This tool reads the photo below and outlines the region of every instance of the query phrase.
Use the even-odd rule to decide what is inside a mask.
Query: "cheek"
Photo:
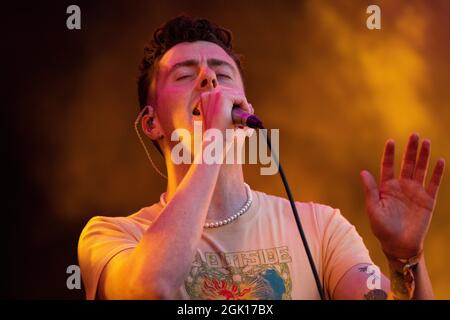
[[[160,91],[160,95],[158,97],[158,112],[161,124],[164,128],[164,131],[172,131],[177,128],[184,128],[188,129],[191,127],[192,113],[190,104],[191,100],[191,94],[192,90],[187,90],[186,88],[172,87],[167,87],[162,91]]]

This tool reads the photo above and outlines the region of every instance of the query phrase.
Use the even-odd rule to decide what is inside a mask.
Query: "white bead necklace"
[[[226,225],[234,221],[242,215],[247,212],[250,207],[252,203],[252,195],[251,190],[248,184],[244,183],[246,190],[247,196],[247,200],[241,209],[236,213],[230,217],[226,219],[220,221],[212,222],[206,222],[204,226],[204,228],[216,228],[221,226]],[[165,193],[163,193],[160,197],[160,203],[161,203],[164,208],[167,204],[165,200]]]

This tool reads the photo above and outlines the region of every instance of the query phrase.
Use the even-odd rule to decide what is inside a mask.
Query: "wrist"
[[[394,255],[387,252],[383,249],[383,251],[388,261],[390,268],[401,273],[405,273],[405,269],[414,269],[414,268],[420,261],[423,255],[423,249],[419,251],[416,254],[407,256],[405,255]]]
[[[417,266],[423,257],[423,250],[416,255],[408,258],[400,258],[396,257],[384,252],[387,258],[389,264],[391,284],[391,291],[389,295],[392,299],[399,300],[409,300],[413,298],[415,289],[415,278],[416,270]]]
[[[416,257],[420,257],[423,253],[423,244],[416,245],[412,246],[405,246],[393,245],[390,243],[386,244],[381,242],[381,247],[383,252],[388,260],[388,261],[403,260],[408,260]]]

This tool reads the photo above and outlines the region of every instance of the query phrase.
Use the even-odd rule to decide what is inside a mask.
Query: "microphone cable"
[[[267,145],[275,162],[278,167],[281,178],[290,203],[299,232],[307,255],[308,259],[315,281],[321,300],[325,300],[323,289],[309,246],[301,223],[292,193],[289,186],[288,182],[281,165],[276,154],[272,149],[270,136],[268,135],[267,130],[262,123],[256,116],[252,115],[247,120],[247,126],[256,129],[263,129],[262,131],[266,138]]]
[[[276,154],[272,149],[270,136],[267,133],[267,129],[263,125],[262,121],[256,116],[252,114],[246,114],[244,118],[241,118],[237,113],[237,118],[240,123],[248,127],[255,129],[263,129],[262,131],[265,136],[267,145],[271,153],[271,156],[274,160],[278,168],[285,190],[287,194],[296,223],[298,229],[300,234],[301,238],[314,278],[321,300],[325,300],[324,292],[309,246],[300,220],[293,196],[283,169],[280,163]],[[194,109],[193,114],[198,115],[200,114],[198,109]],[[237,109],[238,112],[239,106],[236,105]],[[237,119],[233,119],[234,122]]]

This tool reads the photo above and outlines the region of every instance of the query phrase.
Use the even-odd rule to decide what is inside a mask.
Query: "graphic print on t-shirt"
[[[280,300],[291,299],[292,283],[288,264],[292,261],[289,251],[287,246],[273,248],[229,253],[219,252],[211,252],[197,253],[192,264],[191,270],[189,275],[185,281],[185,287],[187,292],[191,299],[206,299],[245,300],[250,299],[255,300],[264,299],[269,300],[273,299]]]

